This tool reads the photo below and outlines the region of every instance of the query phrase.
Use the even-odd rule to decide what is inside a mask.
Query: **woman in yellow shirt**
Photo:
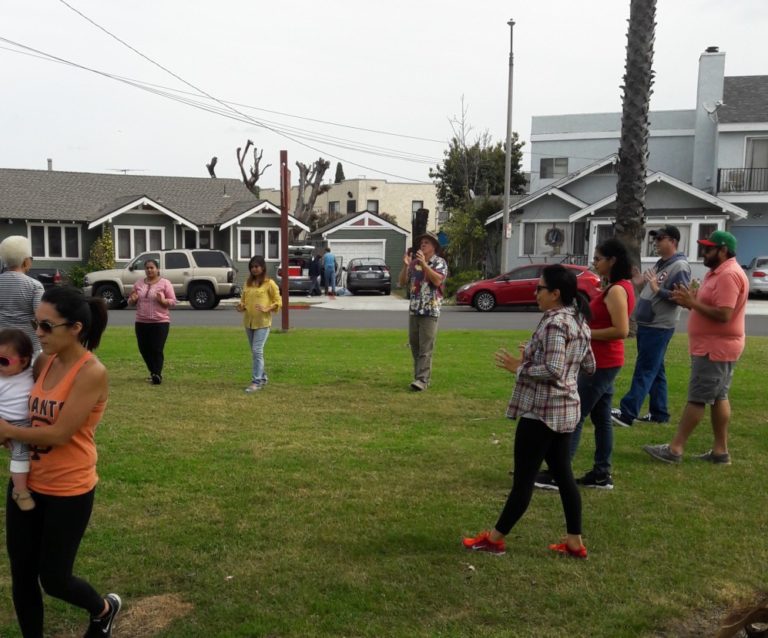
[[[279,289],[275,282],[268,277],[264,258],[260,256],[253,256],[249,262],[249,277],[246,283],[240,302],[237,307],[238,311],[244,313],[244,325],[251,350],[253,359],[251,384],[244,391],[250,393],[261,390],[267,383],[263,353],[265,344],[269,335],[272,319],[272,315],[280,309],[282,304]]]

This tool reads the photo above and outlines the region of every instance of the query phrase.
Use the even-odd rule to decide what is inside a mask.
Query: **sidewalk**
[[[317,308],[332,310],[362,310],[407,312],[409,305],[408,301],[393,295],[386,295],[369,294],[365,295],[319,296],[310,297],[295,295],[290,296],[290,303],[292,307],[305,305]]]

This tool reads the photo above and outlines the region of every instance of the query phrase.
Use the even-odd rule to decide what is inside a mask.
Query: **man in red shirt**
[[[728,394],[736,363],[745,347],[745,313],[749,287],[748,279],[736,259],[736,238],[726,231],[714,231],[707,240],[697,241],[704,249],[703,263],[710,269],[699,289],[678,286],[672,294],[672,300],[691,311],[688,324],[689,350],[691,357],[691,373],[688,392],[688,400],[675,435],[669,444],[647,445],[642,448],[654,459],[669,463],[680,463],[687,439],[703,418],[707,404],[711,405],[711,416],[714,438],[713,448],[695,458],[715,464],[730,464],[727,437],[731,411]]]

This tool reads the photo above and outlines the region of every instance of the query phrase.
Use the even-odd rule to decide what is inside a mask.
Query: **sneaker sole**
[[[465,545],[465,550],[473,552],[482,553],[494,556],[502,556],[506,554],[506,550],[500,551],[490,551],[485,549],[472,547],[466,547]]]
[[[652,458],[659,461],[669,464],[675,465],[679,465],[682,459],[676,459],[676,460],[657,455],[647,449],[643,448],[643,450]]]
[[[534,483],[534,486],[539,489],[550,491],[555,491],[559,492],[559,487],[555,485],[548,484],[542,483]]]
[[[613,424],[618,426],[621,427],[627,428],[632,427],[632,423],[627,423],[619,418],[615,416],[612,415],[611,418]]]
[[[596,489],[609,491],[614,489],[614,485],[590,485],[580,484],[580,486],[585,488],[592,489]]]

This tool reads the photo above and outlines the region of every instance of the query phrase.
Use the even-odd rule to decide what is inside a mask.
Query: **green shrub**
[[[68,279],[68,283],[73,286],[79,288],[83,288],[85,275],[89,272],[88,268],[78,265],[71,268],[66,274],[66,278]]]
[[[464,285],[473,281],[479,280],[483,278],[483,276],[481,272],[477,270],[469,270],[447,277],[445,288],[445,297],[453,297],[459,288]]]
[[[87,267],[87,272],[112,269],[115,265],[114,254],[114,246],[112,236],[112,230],[110,224],[104,224],[102,228],[102,235],[93,242],[90,250],[89,261]]]

